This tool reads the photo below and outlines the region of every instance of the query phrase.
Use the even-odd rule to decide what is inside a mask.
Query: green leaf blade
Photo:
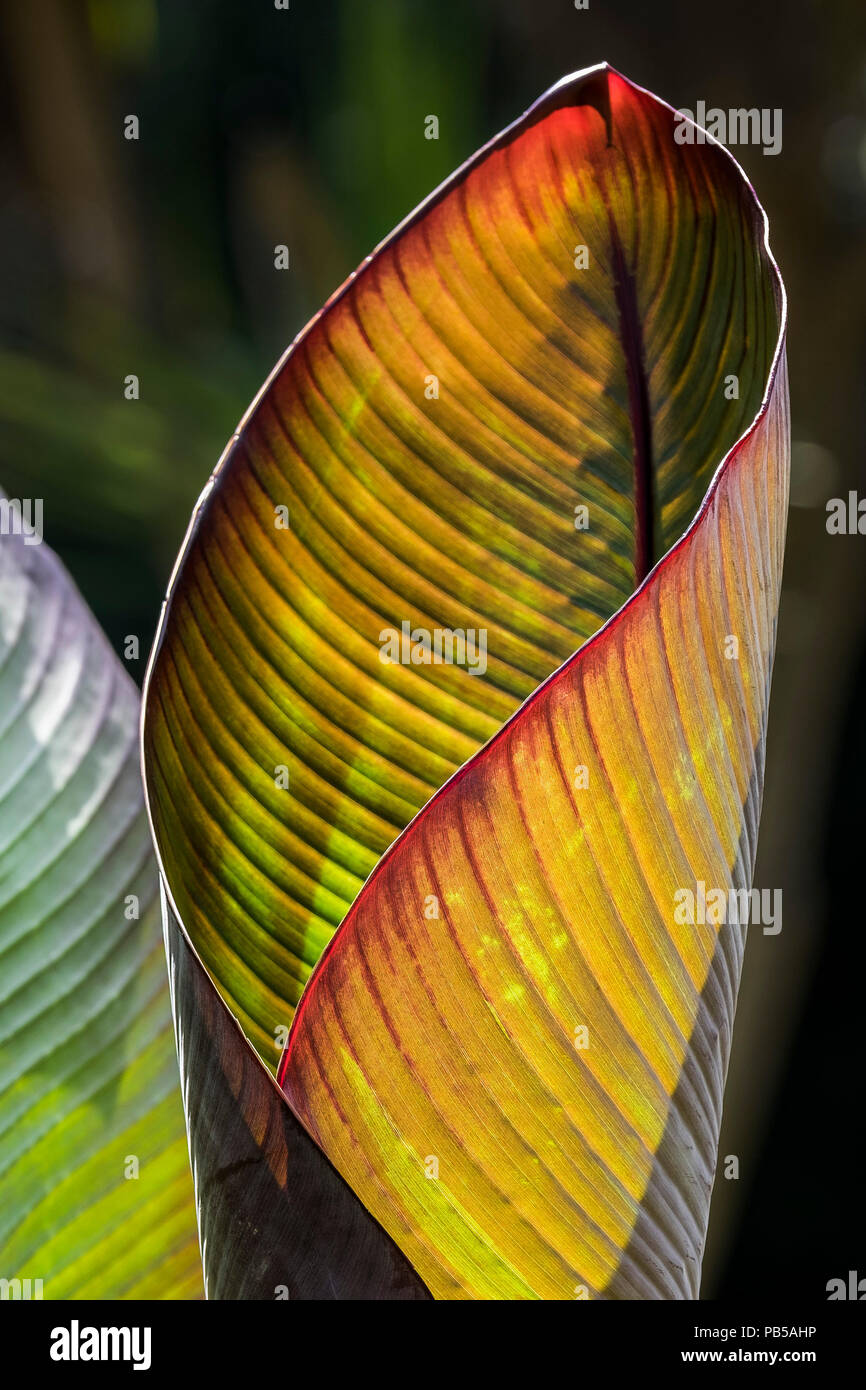
[[[4,536],[0,546],[0,1175],[4,1197],[0,1219],[0,1277],[40,1279],[44,1298],[136,1298],[145,1287],[151,1297],[201,1297],[201,1278],[191,1181],[159,921],[157,881],[138,768],[138,695],[62,567],[46,546]]]

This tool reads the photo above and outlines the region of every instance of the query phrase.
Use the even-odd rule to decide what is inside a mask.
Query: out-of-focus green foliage
[[[16,189],[0,232],[3,289],[0,352],[0,475],[9,494],[44,497],[46,538],[63,555],[116,647],[135,632],[146,656],[167,574],[194,499],[261,379],[297,331],[372,246],[476,145],[482,105],[483,16],[453,0],[437,4],[294,4],[288,12],[222,0],[179,6],[147,0],[42,0],[32,7],[5,7],[9,87],[18,100],[12,127],[14,158],[5,168]],[[275,244],[290,246],[291,270],[273,269]],[[140,378],[140,399],[124,399],[124,379],[132,372]],[[123,139],[124,117],[139,116],[139,141]],[[427,114],[440,117],[439,140],[423,138]]]

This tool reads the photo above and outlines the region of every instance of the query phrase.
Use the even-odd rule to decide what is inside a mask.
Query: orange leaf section
[[[753,867],[787,500],[788,454],[787,382],[780,346],[766,403],[751,431],[725,461],[694,525],[623,609],[527,701],[496,737],[430,801],[380,863],[341,927],[301,1001],[279,1077],[298,1114],[363,1202],[403,1249],[436,1298],[694,1297],[697,1290],[745,927],[676,921],[679,889],[746,889]]]

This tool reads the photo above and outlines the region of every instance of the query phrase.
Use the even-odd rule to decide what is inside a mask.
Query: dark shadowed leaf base
[[[185,939],[167,902],[163,906],[183,1090],[187,1099],[207,1298],[237,1300],[427,1300],[431,1295],[401,1253],[315,1145],[252,1050]]]

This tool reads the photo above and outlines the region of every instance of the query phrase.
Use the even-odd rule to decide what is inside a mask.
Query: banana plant
[[[731,154],[687,119],[604,64],[563,80],[433,193],[361,266],[293,343],[249,409],[200,497],[170,583],[145,684],[141,759],[157,864],[206,1295],[232,1299],[674,1299],[697,1298],[755,857],[787,506],[789,444],[784,292],[757,197]]]

